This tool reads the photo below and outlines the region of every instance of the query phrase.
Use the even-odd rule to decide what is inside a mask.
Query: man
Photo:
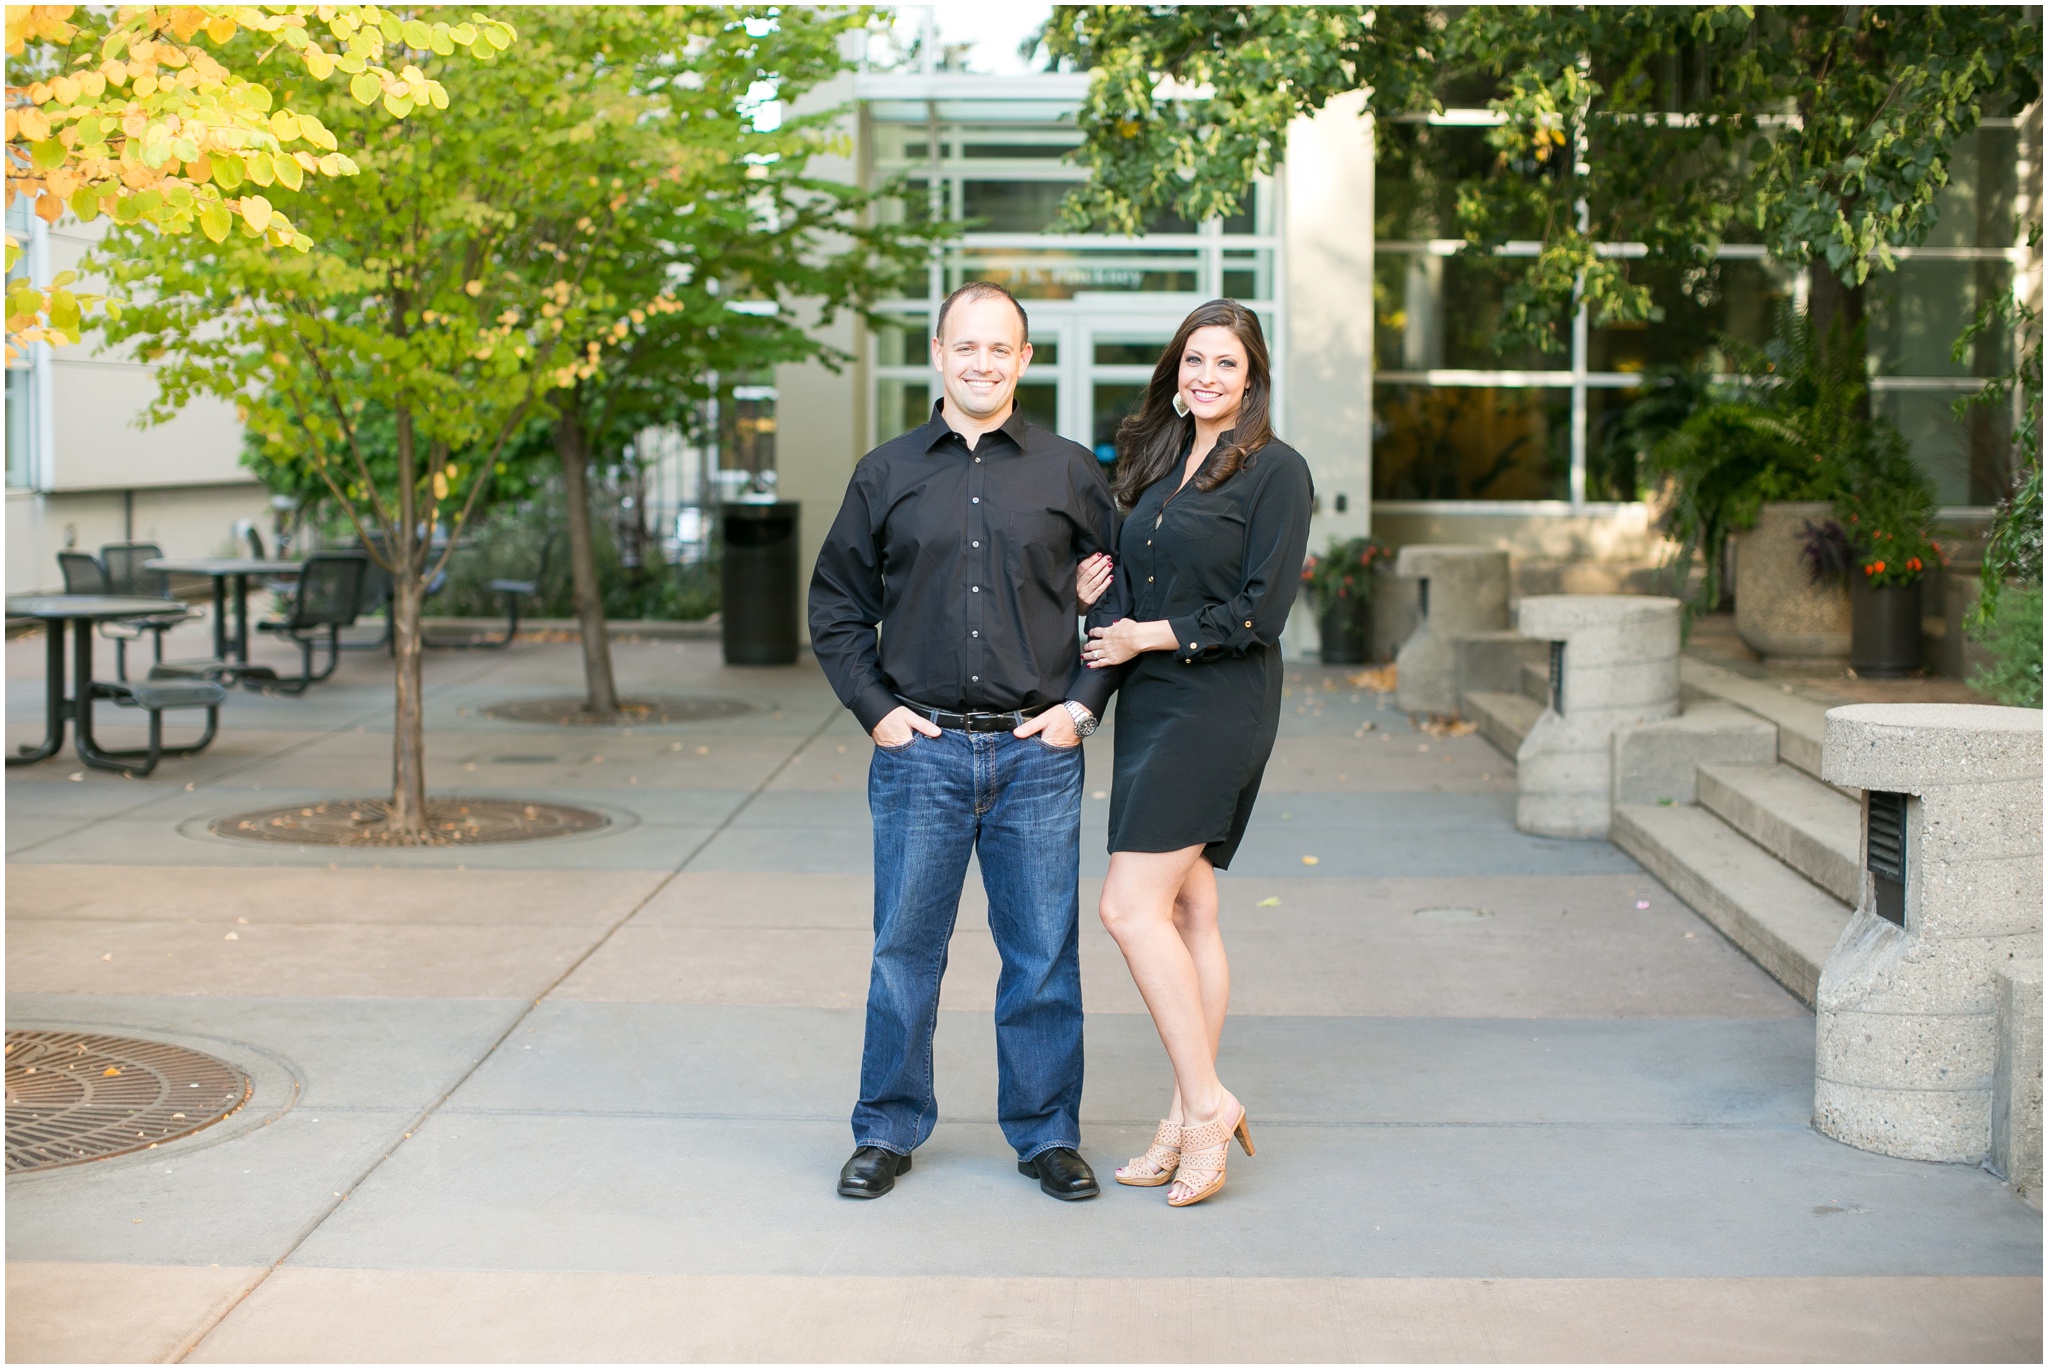
[[[956,290],[942,305],[930,349],[944,392],[926,425],[882,445],[861,460],[815,567],[809,611],[813,649],[839,697],[874,738],[868,793],[874,826],[875,936],[853,1154],[840,1172],[839,1194],[870,1199],[889,1192],[937,1121],[931,1052],[941,982],[970,854],[979,856],[1001,968],[996,1001],[1000,1122],[1024,1172],[1056,1199],[1089,1199],[1100,1190],[1078,1147],[1083,1067],[1078,945],[1078,865],[1083,736],[1093,732],[1111,686],[1107,672],[1089,672],[1079,663],[1075,566],[1087,554],[1114,551],[1116,510],[1089,450],[1028,423],[1015,406],[1015,388],[1031,357],[1025,311],[1001,286],[979,281]]]

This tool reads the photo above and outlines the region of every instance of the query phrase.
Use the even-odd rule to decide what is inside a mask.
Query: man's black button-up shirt
[[[812,647],[838,697],[869,731],[904,699],[951,711],[1011,711],[1077,700],[1100,717],[1113,687],[1112,672],[1085,670],[1079,659],[1075,571],[1081,558],[1114,548],[1118,521],[1112,497],[1097,460],[1085,447],[1029,424],[1014,407],[1008,420],[969,448],[935,407],[927,424],[876,448],[860,461],[817,562],[808,597]]]

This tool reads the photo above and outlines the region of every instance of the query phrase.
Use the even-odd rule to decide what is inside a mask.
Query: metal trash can
[[[799,503],[792,501],[765,503],[727,503],[722,506],[721,624],[724,661],[733,665],[792,665],[797,658],[799,610]]]

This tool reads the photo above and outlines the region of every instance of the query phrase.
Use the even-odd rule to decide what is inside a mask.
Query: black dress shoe
[[[877,1146],[864,1146],[857,1149],[841,1169],[837,1189],[839,1195],[855,1198],[876,1198],[892,1190],[896,1177],[911,1169],[911,1155],[900,1155]]]
[[[1019,1162],[1019,1172],[1038,1179],[1041,1190],[1049,1196],[1065,1201],[1075,1201],[1098,1196],[1100,1189],[1092,1169],[1076,1150],[1069,1148],[1055,1148],[1041,1153],[1033,1159]]]

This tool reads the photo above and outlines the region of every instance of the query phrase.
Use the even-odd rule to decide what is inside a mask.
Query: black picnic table
[[[202,575],[212,580],[214,657],[215,661],[249,663],[248,588],[250,576],[296,577],[300,570],[300,562],[258,558],[170,557],[147,560],[144,567],[154,571]],[[232,639],[228,637],[226,609],[231,581],[235,628]]]
[[[98,622],[181,615],[185,610],[180,603],[159,598],[105,595],[29,595],[6,597],[7,616],[42,620],[46,630],[46,733],[42,742],[5,758],[8,766],[36,763],[54,755],[62,748],[66,720],[76,722],[76,748],[81,760],[96,768],[119,770],[135,768],[128,754],[105,751],[97,745],[92,733],[92,704],[96,698],[135,694],[133,688],[94,681],[93,627]],[[66,624],[73,624],[75,692],[67,697],[64,640]],[[162,686],[161,690],[192,693],[194,686]],[[165,755],[189,754],[201,747],[161,751]],[[212,740],[211,726],[201,746]],[[153,717],[152,734],[158,729]]]

